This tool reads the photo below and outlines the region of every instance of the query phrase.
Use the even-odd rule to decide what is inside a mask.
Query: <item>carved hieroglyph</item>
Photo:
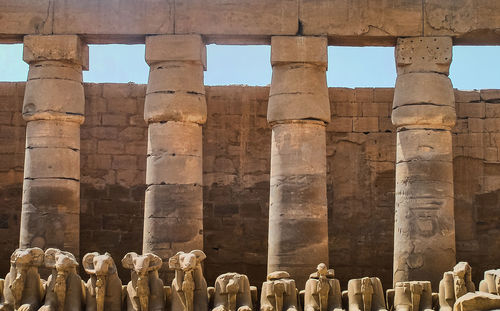
[[[304,311],[338,311],[342,310],[342,295],[339,281],[334,278],[334,269],[327,269],[327,267],[324,263],[320,263],[317,267],[317,272],[311,274],[305,286],[304,301]]]
[[[146,177],[147,186],[145,200],[143,253],[155,253],[165,262],[182,249],[203,249],[203,204],[202,185],[203,179],[202,160],[202,126],[205,122],[207,113],[203,72],[206,67],[206,50],[200,35],[161,35],[146,37],[146,61],[150,67],[149,79],[146,93],[144,117],[148,125],[148,143]]]
[[[73,254],[53,248],[50,248],[45,251],[44,263],[46,267],[51,269],[52,272],[47,281],[46,286],[46,293],[44,305],[38,311],[74,311],[81,310],[84,303],[84,298],[86,294],[86,289],[85,284],[77,273],[78,263]]]
[[[85,270],[90,276],[90,277],[86,284],[87,293],[86,296],[86,311],[120,311],[122,307],[122,283],[118,276],[115,262],[109,253],[101,254],[94,252],[86,254],[83,258],[82,264]]]
[[[278,271],[271,273],[267,276],[267,280],[262,286],[260,308],[261,311],[297,311],[299,310],[297,298],[297,289],[294,280],[290,278],[290,274],[284,271]]]
[[[11,255],[10,264],[10,270],[5,278],[3,292],[0,302],[0,310],[5,311],[11,311],[15,310],[26,311],[31,311],[38,310],[45,294],[45,289],[37,269],[43,264],[44,258],[44,253],[42,249],[38,248],[28,248],[26,249],[18,249]]]
[[[200,250],[194,250],[189,253],[179,252],[169,259],[169,268],[175,270],[175,277],[172,282],[172,288],[171,311],[204,311],[208,309],[208,305],[207,284],[202,271],[201,263],[207,256]]]
[[[247,276],[242,274],[229,272],[218,276],[215,282],[213,305],[213,311],[252,311],[252,301],[250,284]]]
[[[348,283],[348,311],[381,311],[386,310],[384,294],[380,279],[376,277],[366,277],[359,279],[351,279]]]
[[[328,234],[326,188],[326,139],[325,128],[330,119],[330,106],[326,81],[327,55],[327,39],[323,37],[271,37],[271,60],[273,71],[269,99],[267,118],[272,128],[269,220],[268,251],[268,273],[275,271],[288,271],[296,281],[299,288],[303,288],[310,272],[309,267],[314,267],[318,261],[328,264]]]
[[[417,37],[398,39],[396,49],[396,61],[398,75],[395,88],[392,117],[392,122],[397,128],[397,134],[394,253],[394,284],[401,281],[430,280],[435,287],[439,282],[441,275],[455,264],[455,233],[453,199],[453,174],[451,129],[455,124],[456,118],[454,94],[452,84],[447,75],[451,61],[452,39],[447,37]]]
[[[142,255],[132,252],[126,254],[122,260],[122,265],[127,269],[131,270],[131,280],[127,286],[127,311],[139,311],[162,310],[165,308],[165,291],[163,281],[159,278],[158,271],[162,266],[162,261],[159,256],[149,253]]]

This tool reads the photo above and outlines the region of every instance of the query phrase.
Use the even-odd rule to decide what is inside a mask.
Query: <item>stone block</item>
[[[493,29],[498,29],[500,26],[500,3],[495,0],[429,0],[424,3],[424,34],[431,36],[452,36],[457,37],[456,41],[469,44],[482,44],[490,42],[493,34]]]
[[[355,102],[355,90],[350,88],[329,88],[329,94],[330,100],[334,103],[339,103],[337,102],[344,103],[350,103]],[[392,98],[391,101],[392,103]]]
[[[455,99],[457,103],[480,102],[480,92],[478,91],[463,91],[455,89],[454,91],[455,93]]]
[[[113,42],[112,38],[122,34],[136,35],[173,33],[174,27],[174,0],[122,0],[112,1],[90,0],[54,0],[54,22],[53,29],[54,33],[63,34],[85,34],[100,35],[99,40],[104,43],[108,42]]]
[[[175,31],[177,34],[196,33],[207,35],[295,35],[298,30],[298,1],[294,0],[277,0],[273,1],[261,0],[227,0],[223,1],[219,0],[212,1],[198,0],[183,0],[175,2]]]
[[[500,102],[500,90],[498,89],[483,89],[485,90],[481,90],[480,93],[481,100],[489,102]]]
[[[369,117],[374,116],[387,117],[391,115],[391,112],[392,104],[391,104],[387,102],[385,103],[363,103],[361,104],[362,110],[362,116]]]
[[[269,98],[267,118],[270,123],[286,120],[295,120],[310,119],[321,120],[325,122],[330,122],[330,104],[328,96],[328,91],[326,83],[326,74],[324,70],[315,66],[307,64],[303,64],[298,66],[291,64],[274,66]]]
[[[421,72],[435,72],[447,75],[449,74],[449,69],[452,59],[452,47],[453,45],[451,37],[412,37],[408,38],[398,38],[395,52],[396,66],[398,74]]]
[[[145,60],[150,65],[161,62],[172,61],[183,61],[199,63],[206,69],[206,47],[200,35],[159,35],[157,36],[150,36],[146,37],[146,45]]]
[[[316,122],[291,123],[277,124],[272,129],[272,137],[271,172],[272,176],[286,176],[323,174],[326,170],[326,166],[325,159],[326,149],[325,127],[321,123],[316,121]]]
[[[327,131],[340,132],[345,132],[349,133],[352,132],[353,128],[353,118],[347,117],[333,117],[330,123],[329,123],[327,127]]]
[[[80,126],[78,123],[53,120],[37,120],[28,122],[26,133],[26,148],[65,148],[79,150],[80,148]]]
[[[379,130],[378,122],[378,118],[376,117],[357,117],[353,118],[353,132],[378,132]]]
[[[135,98],[125,97],[126,98],[122,98],[108,99],[107,108],[107,112],[112,113],[124,113],[133,114],[137,113],[137,101]]]
[[[164,123],[153,123],[149,125],[148,144],[148,154],[153,155],[163,154],[184,155],[202,157],[203,148],[202,141],[202,127],[196,123],[174,122],[168,122]]]
[[[394,96],[394,88],[375,88],[373,97],[374,95],[373,101],[376,103],[392,103]]]
[[[454,95],[450,79],[445,75],[433,73],[410,73],[397,76],[393,106],[392,119],[393,123],[397,126],[424,124],[450,128],[454,126],[456,118]]]
[[[142,127],[126,127],[118,133],[118,140],[122,142],[136,141],[141,140],[145,140],[146,138],[146,131],[147,130]]]
[[[83,124],[85,103],[84,100],[84,92],[82,83],[70,80],[50,79],[37,79],[28,81],[26,87],[26,91],[23,104],[23,117],[28,121],[38,119],[56,119],[64,121],[71,121]]]
[[[147,95],[145,100],[144,115],[145,120],[150,123],[168,121],[190,122],[195,123],[202,124],[206,122],[207,114],[207,109],[205,95],[180,92],[177,93],[152,93]]]
[[[35,148],[33,149],[26,149],[25,158],[25,178],[34,179],[46,178],[55,179],[69,179],[80,180],[80,152],[66,148]]]
[[[97,169],[108,170],[111,168],[112,162],[112,156],[110,155],[96,154],[91,154],[86,157],[86,162],[85,160],[84,162],[82,158],[83,166],[84,167],[91,169]]]
[[[101,119],[101,124],[105,126],[122,126],[127,124],[127,116],[123,114],[115,114],[105,113],[107,114],[102,114]],[[143,121],[143,119],[141,116],[141,121]]]
[[[120,170],[121,169],[131,169],[129,170],[135,169],[136,163],[137,163],[136,158],[136,156],[130,155],[113,155],[112,158],[112,163],[111,168]]]
[[[485,116],[485,103],[483,102],[469,102],[465,103],[457,103],[457,117],[462,118],[484,118]]]
[[[48,60],[65,61],[81,65],[84,70],[88,70],[89,66],[89,54],[88,45],[81,40],[79,36],[75,35],[26,35],[24,39],[23,60],[30,64],[35,62]]]
[[[2,29],[2,33],[13,35],[36,34],[50,34],[52,30],[53,12],[53,7],[54,3],[50,0],[42,0],[34,2],[30,0],[5,0],[1,2],[2,10],[2,17],[0,27]]]
[[[494,294],[479,292],[473,293],[468,293],[464,295],[457,299],[453,308],[453,311],[478,311],[495,310],[500,308],[500,297]]]
[[[415,130],[398,131],[397,140],[396,158],[397,163],[401,162],[416,161],[446,161],[450,162],[452,159],[452,137],[449,131],[438,131],[423,129],[415,129]]]
[[[484,128],[485,120],[480,118],[468,118],[468,126],[469,132],[475,133],[480,133],[484,132]]]
[[[500,104],[494,103],[486,103],[485,106],[485,114],[486,118],[496,118],[500,117]]]
[[[379,0],[367,2],[359,0],[350,1],[340,0],[300,0],[299,19],[302,25],[304,35],[352,36],[356,36],[353,41],[358,45],[362,45],[370,42],[370,37],[389,37],[382,41],[389,45],[395,37],[419,36],[422,35],[422,8],[421,3],[410,1],[401,2],[394,0],[387,1]]]
[[[146,184],[150,185],[173,184],[196,184],[201,185],[203,181],[202,157],[198,157],[182,155],[174,155],[162,154],[160,155],[150,155],[147,157]]]
[[[327,46],[328,42],[326,37],[315,37],[293,36],[273,36],[271,39],[271,62],[272,66],[290,63],[308,63],[318,65],[326,68],[328,64]]]
[[[98,141],[97,152],[97,153],[102,154],[122,154],[125,146],[129,146],[129,144],[126,144],[126,145],[119,141],[115,140],[100,140],[102,141]]]
[[[151,66],[147,88],[147,95],[156,92],[188,92],[198,94],[205,94],[204,79],[203,71],[200,65],[193,62],[166,62],[156,63]]]
[[[359,103],[372,103],[374,98],[374,89],[372,88],[356,88],[355,91],[355,101]]]

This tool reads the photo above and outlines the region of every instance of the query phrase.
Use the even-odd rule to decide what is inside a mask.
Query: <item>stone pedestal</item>
[[[143,253],[151,252],[161,257],[164,262],[168,263],[168,258],[180,251],[186,252],[196,249],[203,250],[203,200],[202,183],[203,179],[202,160],[202,125],[206,120],[206,106],[203,73],[206,66],[206,54],[205,45],[199,35],[161,35],[146,37],[146,62],[151,66],[145,101],[145,119],[149,125],[146,179],[147,187],[145,200]]]
[[[403,281],[430,280],[435,291],[444,272],[452,269],[456,262],[454,214],[453,167],[451,128],[455,125],[456,118],[454,94],[452,84],[448,76],[449,68],[452,58],[452,39],[447,37],[423,37],[415,38],[398,39],[396,50],[396,59],[398,75],[395,88],[392,121],[397,128],[396,192],[395,213],[394,257],[394,284]]]
[[[25,159],[20,238],[20,247],[56,248],[68,251],[78,256],[79,252],[80,182],[80,126],[83,122],[85,102],[82,81],[82,69],[88,69],[88,47],[76,35],[58,35],[44,36],[30,35],[24,37],[24,48],[23,59],[30,65],[23,106],[23,117],[27,122]]]
[[[268,257],[268,274],[280,270],[285,270],[295,279],[299,288],[303,288],[311,270],[323,261],[328,267],[328,235],[326,181],[326,147],[325,126],[330,120],[330,107],[326,79],[327,57],[327,39],[322,37],[272,37],[271,61],[273,72],[268,108],[268,121],[272,128],[269,222]]]

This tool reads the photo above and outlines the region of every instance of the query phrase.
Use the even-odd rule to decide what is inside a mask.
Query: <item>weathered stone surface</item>
[[[205,35],[294,35],[298,32],[298,2],[293,0],[279,0],[275,1],[257,0],[238,0],[222,1],[184,0],[175,2],[175,33],[181,34],[186,33],[199,33]]]
[[[88,54],[88,46],[76,35],[49,35],[45,36],[37,35],[29,35],[24,37],[23,60],[30,64],[35,62],[47,60],[64,61],[80,65],[84,70],[88,70],[89,63]]]
[[[327,67],[328,58],[327,49],[328,42],[326,37],[289,36],[272,36],[271,43],[272,48],[271,53],[271,65],[281,65],[289,63],[308,63],[320,66]],[[308,81],[304,78],[304,82]]]
[[[334,278],[334,269],[327,269],[327,265],[320,263],[317,267],[317,272],[311,274],[305,285],[304,302],[304,310],[313,311],[342,310],[342,295],[339,281]]]
[[[82,284],[83,282],[77,271],[78,262],[74,255],[68,252],[53,248],[49,248],[45,251],[44,262],[45,267],[51,269],[51,273],[46,282],[46,293],[42,310],[53,309],[65,311],[71,310],[76,306],[81,306],[84,302],[84,293]]]
[[[469,264],[465,262],[459,262],[453,269],[453,271],[444,272],[442,279],[439,284],[439,301],[440,311],[448,311],[453,309],[456,301],[469,292],[474,293],[475,291],[475,286],[472,280],[472,270]]]
[[[394,303],[393,310],[409,310],[407,309],[418,311],[433,310],[433,305],[431,285],[430,281],[412,281],[410,282],[399,282],[395,284],[394,293]]]
[[[150,65],[161,62],[172,61],[190,61],[196,63],[201,63],[205,69],[207,65],[206,60],[206,47],[201,36],[199,35],[160,35],[156,36],[150,36],[146,37],[146,52],[145,56],[146,62]]]
[[[452,37],[411,37],[409,38],[398,38],[395,53],[396,62],[398,75],[413,72],[436,72],[448,75],[450,66],[452,59]]]
[[[90,276],[85,285],[86,293],[86,299],[85,303],[86,307],[99,311],[109,310],[112,311],[120,311],[122,308],[122,283],[117,274],[117,267],[113,259],[109,253],[100,254],[97,252],[91,252],[93,253],[88,253],[83,256],[82,265],[86,273]]]
[[[207,284],[203,274],[201,262],[207,257],[202,250],[194,250],[188,253],[180,251],[170,258],[168,262],[169,268],[175,270],[175,277],[172,282],[172,286],[171,307],[173,311],[180,311],[185,309],[195,311],[208,310]]]
[[[269,226],[268,272],[283,270],[289,271],[301,288],[305,285],[308,267],[319,261],[328,262],[328,233],[326,199],[326,169],[325,132],[324,125],[319,121],[302,122],[278,124],[273,126],[271,150],[271,168]],[[293,169],[281,168],[286,164],[292,166],[296,161],[298,165]],[[305,163],[316,164],[312,167],[306,166]]]
[[[7,0],[2,1],[1,8],[2,16],[0,24],[1,33],[0,38],[4,34],[7,36],[12,36],[28,34],[51,34],[53,18],[53,2],[50,0],[42,0],[34,2],[30,0]]]
[[[223,310],[234,311],[238,310],[243,311],[251,311],[253,306],[252,301],[252,297],[251,288],[248,277],[245,275],[237,273],[226,273],[221,275],[216,279],[214,288],[213,311],[218,310]]]
[[[126,35],[164,34],[173,33],[174,29],[174,0],[143,0],[139,1],[133,0],[105,1],[95,0],[54,0],[54,11],[53,32],[59,34],[76,34],[101,35],[105,42],[114,41],[106,37]]]
[[[149,309],[157,309],[161,310],[165,308],[165,291],[163,281],[158,277],[158,270],[162,268],[163,263],[161,258],[151,253],[147,253],[140,255],[134,252],[128,252],[121,261],[124,268],[131,270],[131,280],[126,287],[127,295],[126,299],[127,303],[127,309],[132,311],[137,311]]]
[[[453,311],[473,311],[480,310],[478,311],[489,310],[496,310],[500,308],[500,296],[486,293],[477,292],[475,293],[468,293],[458,299],[453,307]]]
[[[291,278],[290,274],[285,271],[275,271],[268,274],[267,279],[262,285],[260,304],[262,310],[274,310],[278,311],[293,310],[299,310],[299,305],[297,299],[297,290],[295,280]]]
[[[380,279],[376,277],[364,277],[359,279],[353,279],[349,280],[348,285],[348,290],[347,290],[349,310],[361,310],[363,311],[386,310],[383,288]]]
[[[356,36],[355,41],[362,44],[371,37],[381,37],[390,38],[422,35],[422,8],[421,4],[413,1],[372,1],[369,3],[363,1],[327,0],[300,0],[300,8],[299,19],[303,28],[303,34],[308,35],[326,35],[334,37],[343,37]],[[387,39],[378,41],[388,44],[394,39],[388,40]]]
[[[26,247],[30,246],[44,248],[52,247],[66,249],[72,253],[79,254],[79,224],[80,220],[79,211],[79,198],[80,186],[78,181],[63,179],[37,179],[33,180],[25,179],[23,187],[23,199],[22,203],[20,243],[21,247]]]
[[[425,1],[424,8],[424,34],[427,36],[431,35],[448,36],[457,36],[456,41],[465,44],[483,44],[490,42],[498,41],[500,25],[500,3],[494,0],[489,0],[485,1],[479,0],[446,0],[442,1],[438,0]]]
[[[267,117],[269,123],[288,120],[320,120],[330,122],[330,109],[326,79],[326,38],[306,37],[273,37],[272,42],[271,60],[273,67],[273,73],[270,91]]]

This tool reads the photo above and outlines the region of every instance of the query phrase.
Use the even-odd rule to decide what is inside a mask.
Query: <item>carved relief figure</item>
[[[381,281],[375,277],[366,277],[359,279],[351,279],[348,283],[348,295],[349,311],[377,311],[386,310],[384,296]]]
[[[45,251],[45,266],[52,269],[52,273],[47,280],[45,303],[38,311],[77,311],[82,310],[82,305],[85,298],[85,284],[77,273],[78,264],[73,254],[53,248],[50,248]]]
[[[393,309],[397,311],[433,311],[433,306],[431,284],[429,281],[413,281],[409,282],[397,282],[393,291],[394,295],[393,300]]]
[[[127,311],[157,311],[164,310],[166,294],[167,289],[164,288],[163,281],[159,278],[158,271],[162,266],[162,259],[156,255],[149,253],[143,255],[139,255],[135,252],[131,252],[126,254],[122,260],[123,267],[131,270],[131,280],[127,286]]]
[[[122,301],[122,283],[118,276],[116,266],[114,261],[109,253],[106,253],[102,255],[96,252],[85,254],[82,263],[83,267],[90,277],[86,284],[86,311],[121,311]]]
[[[175,276],[172,282],[172,294],[171,311],[207,311],[208,305],[207,284],[202,272],[201,262],[207,257],[201,250],[194,250],[189,253],[179,252],[174,256],[169,259],[169,268],[175,270]]]
[[[492,294],[498,294],[500,289],[500,269],[494,269],[492,270],[488,270],[484,272],[484,278],[480,283],[479,287],[479,291]]]
[[[317,267],[317,272],[311,274],[305,286],[304,303],[304,311],[331,311],[333,310],[338,311],[342,310],[342,300],[340,284],[338,280],[334,278],[334,269],[327,269],[327,265],[320,263]]]
[[[465,262],[459,262],[452,271],[445,272],[442,279],[439,284],[439,302],[441,311],[448,311],[452,310],[456,300],[467,293],[475,291],[475,286],[472,281],[471,272],[471,268],[469,264]]]
[[[214,307],[213,311],[252,311],[252,300],[249,281],[246,275],[235,273],[226,273],[219,276],[216,280],[215,284],[214,303]]]
[[[289,273],[282,271],[271,272],[267,277],[267,281],[263,283],[261,295],[261,311],[298,311],[297,292],[295,281],[291,279]]]
[[[37,268],[43,264],[44,256],[43,250],[39,248],[28,248],[26,249],[18,249],[12,254],[10,262],[11,264],[10,271],[5,278],[3,290],[3,298],[0,305],[0,310],[5,311],[9,310],[30,311],[35,311],[40,307],[41,301],[44,295],[44,287]]]

